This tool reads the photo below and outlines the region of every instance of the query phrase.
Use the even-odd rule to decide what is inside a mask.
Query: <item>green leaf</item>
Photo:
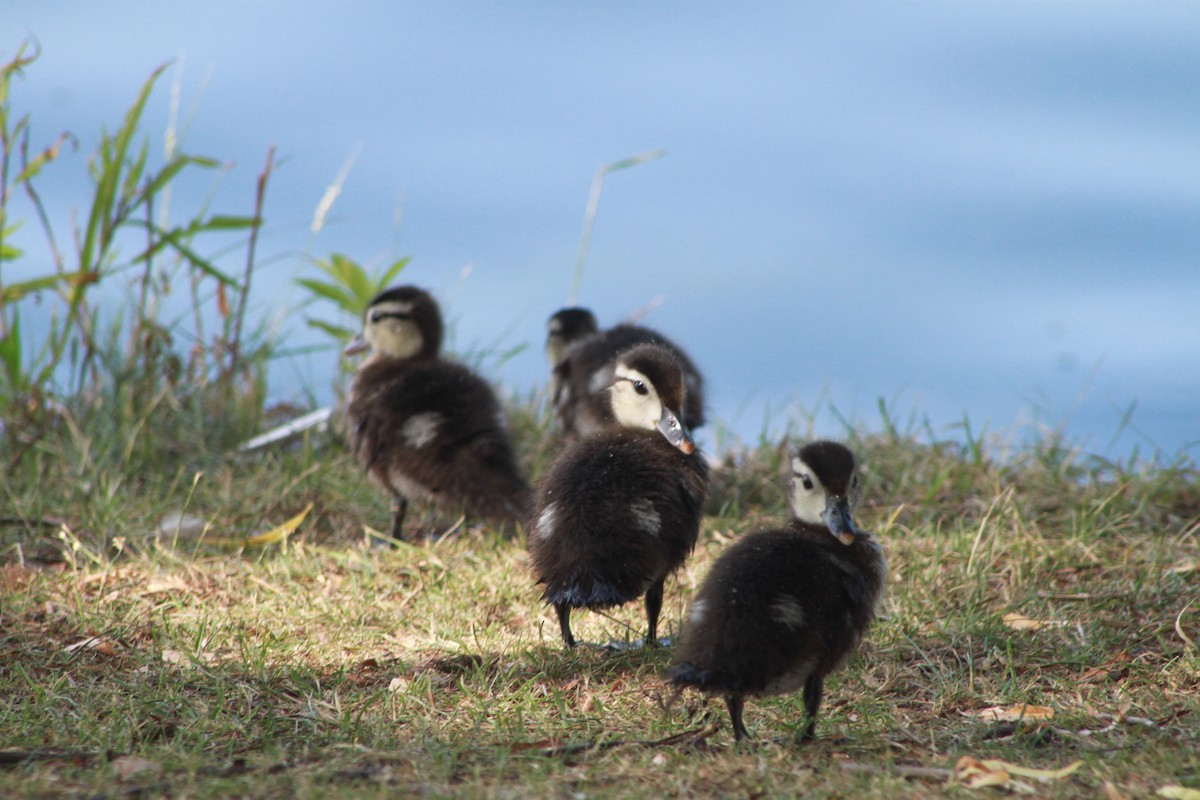
[[[10,330],[6,335],[0,338],[0,359],[4,364],[10,387],[18,388],[23,387],[21,359],[20,317],[18,311],[14,309]]]
[[[165,63],[155,70],[143,85],[137,98],[126,114],[121,127],[115,136],[105,134],[101,142],[97,172],[97,186],[82,245],[80,249],[80,263],[83,268],[96,268],[96,250],[116,220],[112,219],[118,183],[125,163],[132,138],[136,131],[146,103],[155,83],[166,67]],[[78,298],[72,298],[72,305],[78,302]]]
[[[311,327],[322,331],[339,340],[348,341],[354,337],[355,333],[351,329],[341,326],[314,319],[306,319],[307,324]]]
[[[330,300],[343,309],[350,310],[354,305],[355,299],[337,285],[322,282],[311,279],[302,279],[295,279],[298,284],[302,285],[315,295]]]
[[[142,198],[148,198],[157,195],[161,189],[177,176],[192,161],[188,156],[174,158],[156,174],[152,176],[149,182],[142,191]]]
[[[179,240],[179,229],[175,229],[164,236],[164,238],[172,248],[194,267],[223,283],[230,286],[239,287],[238,282],[218,269],[209,261],[193,251]]]
[[[56,273],[17,283],[0,286],[0,306],[17,302],[27,295],[53,287],[61,282],[70,282],[79,278],[82,273],[62,274]]]
[[[149,153],[149,141],[143,140],[136,159],[126,170],[121,196],[122,205],[129,203],[138,197],[138,185],[141,181],[141,177],[144,172]],[[143,195],[140,199],[144,200],[146,195]]]
[[[407,256],[399,259],[390,266],[379,279],[376,288],[381,291],[389,286],[399,274],[408,264],[411,260],[411,256]]]
[[[236,230],[252,228],[257,224],[253,217],[218,215],[213,215],[204,222],[200,229],[209,231],[220,230]]]
[[[63,132],[55,142],[32,159],[18,174],[13,182],[14,186],[28,181],[37,175],[46,164],[58,157],[59,153],[64,142],[70,138],[70,134]]]

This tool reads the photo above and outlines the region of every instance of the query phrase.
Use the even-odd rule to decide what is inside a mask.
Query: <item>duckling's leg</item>
[[[815,674],[809,676],[805,683],[803,691],[803,698],[809,723],[803,734],[799,736],[800,741],[814,740],[817,714],[822,698],[823,690],[823,678]]]
[[[648,628],[645,642],[645,646],[657,646],[658,642],[657,635],[657,625],[662,605],[665,577],[651,586],[647,591],[645,597],[645,606],[648,622]]]
[[[571,607],[565,603],[558,603],[555,606],[559,620],[562,639],[568,648],[573,648],[577,645],[570,628],[570,617]]]
[[[406,513],[408,502],[404,496],[397,493],[393,495],[393,503],[392,507],[393,515],[393,523],[391,532],[391,536],[395,539],[403,541],[405,538],[403,531],[403,521]]]
[[[749,739],[749,735],[744,725],[742,716],[744,703],[743,696],[739,694],[730,694],[725,698],[733,729],[735,738],[735,742],[745,739]]]

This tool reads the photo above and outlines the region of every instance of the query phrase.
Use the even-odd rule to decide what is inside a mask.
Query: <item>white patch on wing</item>
[[[554,503],[549,503],[539,515],[535,525],[535,535],[540,538],[545,539],[551,538],[556,532],[558,508]]]
[[[702,623],[707,613],[707,602],[702,599],[698,599],[693,602],[689,613],[688,620],[691,625],[698,625]]]
[[[427,412],[412,416],[405,421],[401,428],[401,435],[407,445],[413,448],[422,448],[434,440],[443,421],[442,415],[435,412]]]
[[[661,528],[661,518],[650,499],[641,498],[631,503],[630,510],[636,527],[645,532],[657,536]]]
[[[790,628],[798,629],[804,626],[807,620],[805,612],[794,596],[782,594],[770,605],[770,615],[773,620]]]

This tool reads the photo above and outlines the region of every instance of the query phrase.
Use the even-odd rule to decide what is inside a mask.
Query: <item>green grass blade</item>
[[[300,278],[295,281],[314,294],[333,302],[343,309],[347,310],[354,307],[356,303],[355,298],[345,290],[333,284],[305,278]]]

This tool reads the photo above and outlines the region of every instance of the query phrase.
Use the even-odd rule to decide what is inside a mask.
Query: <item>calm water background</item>
[[[168,124],[172,82],[181,88],[186,150],[235,162],[217,193],[216,211],[249,214],[256,177],[271,143],[287,161],[270,186],[255,301],[296,347],[323,342],[303,324],[302,299],[292,279],[315,273],[306,258],[340,252],[374,265],[411,253],[406,279],[432,289],[446,304],[458,350],[530,346],[504,363],[484,359],[487,374],[517,393],[544,382],[544,320],[566,301],[592,174],[601,164],[660,147],[666,157],[608,177],[579,298],[608,323],[662,300],[644,320],[685,344],[708,375],[713,417],[747,441],[792,427],[838,436],[838,414],[878,429],[881,397],[902,423],[914,416],[938,436],[959,437],[962,417],[1014,441],[1053,425],[1094,453],[1200,452],[1200,7],[1192,3],[923,2],[865,6],[841,3],[494,4],[379,2],[63,2],[6,0],[0,10],[0,53],[7,59],[27,36],[39,41],[43,55],[13,87],[16,109],[31,113],[37,143],[67,128],[81,139],[80,153],[53,165],[41,187],[60,221],[89,197],[84,162],[104,125],[112,130],[155,65],[176,59],[150,103],[147,129],[159,144]],[[278,362],[270,383],[276,399],[330,401],[337,356],[328,351]],[[312,235],[309,224],[323,193],[352,154],[358,154],[325,228]],[[10,280],[47,268],[30,226],[22,233],[32,257],[9,269]],[[190,185],[193,205],[211,188],[207,180]]]

